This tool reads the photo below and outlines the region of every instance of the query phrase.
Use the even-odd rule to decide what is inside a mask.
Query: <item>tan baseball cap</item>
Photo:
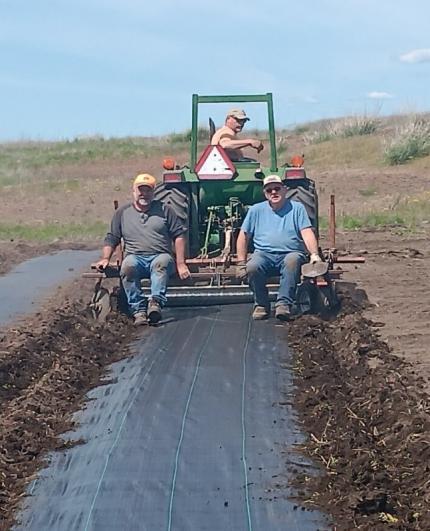
[[[152,175],[145,173],[141,174],[138,174],[134,180],[133,185],[134,187],[143,186],[147,186],[153,189],[154,189],[157,183],[156,179]]]
[[[265,187],[270,184],[274,184],[274,183],[282,185],[284,184],[281,178],[277,175],[269,175],[263,179],[263,187]]]
[[[247,121],[251,120],[247,117],[247,116],[244,110],[238,109],[231,109],[227,114],[227,116],[231,116],[240,120]]]

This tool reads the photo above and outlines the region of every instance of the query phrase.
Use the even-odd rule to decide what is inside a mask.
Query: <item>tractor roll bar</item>
[[[273,100],[272,93],[267,93],[258,95],[216,95],[218,96],[192,94],[192,118],[191,141],[191,150],[190,157],[191,169],[193,172],[197,161],[197,141],[198,119],[198,105],[202,103],[266,103],[267,107],[271,165],[270,172],[278,172],[276,149],[275,128],[274,119]]]

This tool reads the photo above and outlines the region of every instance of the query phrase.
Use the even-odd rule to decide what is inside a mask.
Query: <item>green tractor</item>
[[[171,168],[173,162],[163,173],[163,183],[157,187],[155,197],[170,205],[188,226],[188,254],[190,259],[205,260],[212,263],[234,263],[235,243],[239,229],[249,206],[263,200],[262,180],[266,175],[275,174],[288,181],[289,197],[304,204],[316,233],[318,235],[318,201],[314,182],[307,177],[303,167],[278,166],[276,148],[272,93],[263,95],[229,96],[208,96],[192,95],[192,118],[190,166]],[[215,128],[210,119],[210,135],[207,146],[198,158],[198,104],[211,103],[238,103],[259,102],[266,104],[267,108],[270,156],[270,165],[264,168],[258,161],[249,159],[232,161],[222,147],[209,145]]]
[[[234,267],[236,260],[236,242],[239,231],[249,206],[264,200],[261,181],[265,176],[276,174],[288,183],[288,198],[303,202],[311,221],[315,232],[318,237],[318,200],[314,181],[308,178],[302,165],[303,157],[296,157],[295,165],[286,164],[279,168],[277,157],[272,93],[262,95],[245,95],[203,96],[194,94],[192,98],[192,119],[190,164],[184,167],[176,166],[170,158],[164,166],[163,181],[156,189],[154,197],[170,205],[188,227],[187,265],[192,273],[192,286],[177,282],[169,290],[169,300],[181,304],[221,302],[226,303],[252,300],[249,288],[235,278]],[[210,142],[216,127],[210,118],[208,144],[202,153],[198,154],[198,105],[215,103],[264,103],[267,109],[269,144],[269,163],[266,168],[259,161],[250,159],[232,161],[222,146],[213,146]],[[269,290],[275,295],[277,287],[275,278]]]
[[[237,237],[248,208],[252,205],[263,200],[262,180],[265,176],[274,174],[280,176],[287,186],[289,199],[303,202],[317,237],[319,233],[318,222],[318,199],[314,181],[308,178],[304,169],[302,157],[293,157],[292,163],[278,166],[276,144],[272,93],[260,95],[239,95],[205,96],[194,94],[192,98],[192,118],[190,164],[180,168],[172,159],[164,159],[162,182],[156,187],[155,198],[171,206],[188,229],[187,264],[191,272],[191,278],[184,281],[174,277],[169,285],[169,305],[184,306],[251,302],[253,298],[249,286],[235,276]],[[209,120],[209,138],[202,152],[198,154],[198,105],[214,103],[264,103],[267,109],[269,145],[269,163],[265,166],[258,161],[250,158],[232,161],[222,147],[211,145],[211,139],[215,129],[213,121]],[[335,283],[343,271],[338,267],[334,268],[336,262],[362,261],[362,258],[350,259],[337,256],[335,245],[334,197],[332,197],[329,232],[330,248],[320,252],[324,260],[324,269],[316,273],[310,268],[303,267],[303,281],[299,287],[298,302],[302,311],[313,311],[330,310],[337,306]],[[108,292],[100,287],[104,278],[119,278],[120,259],[102,273],[89,273],[84,276],[99,279],[93,301],[93,308],[104,308]],[[275,299],[278,287],[278,279],[274,278],[268,282],[269,294]],[[146,281],[142,281],[144,289],[148,289]]]

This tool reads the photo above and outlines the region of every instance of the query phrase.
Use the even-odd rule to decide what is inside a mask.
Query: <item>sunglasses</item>
[[[277,193],[280,191],[281,191],[282,187],[280,186],[276,186],[274,187],[266,188],[264,192],[270,194],[274,192]]]

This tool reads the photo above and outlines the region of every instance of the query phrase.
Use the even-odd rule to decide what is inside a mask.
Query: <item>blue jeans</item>
[[[247,263],[247,269],[249,284],[253,292],[255,305],[262,306],[268,308],[270,305],[266,281],[268,277],[280,274],[280,284],[276,304],[294,305],[296,298],[297,285],[300,281],[301,271],[301,266],[307,262],[307,256],[302,252],[274,253],[255,251]]]
[[[127,255],[122,263],[120,273],[121,280],[126,294],[127,300],[131,314],[134,314],[139,311],[145,311],[147,307],[147,301],[141,286],[141,279],[145,278],[149,278],[151,282],[151,297],[158,302],[162,308],[167,300],[166,295],[168,278],[174,272],[174,261],[171,255],[164,253],[149,256],[135,255]]]

